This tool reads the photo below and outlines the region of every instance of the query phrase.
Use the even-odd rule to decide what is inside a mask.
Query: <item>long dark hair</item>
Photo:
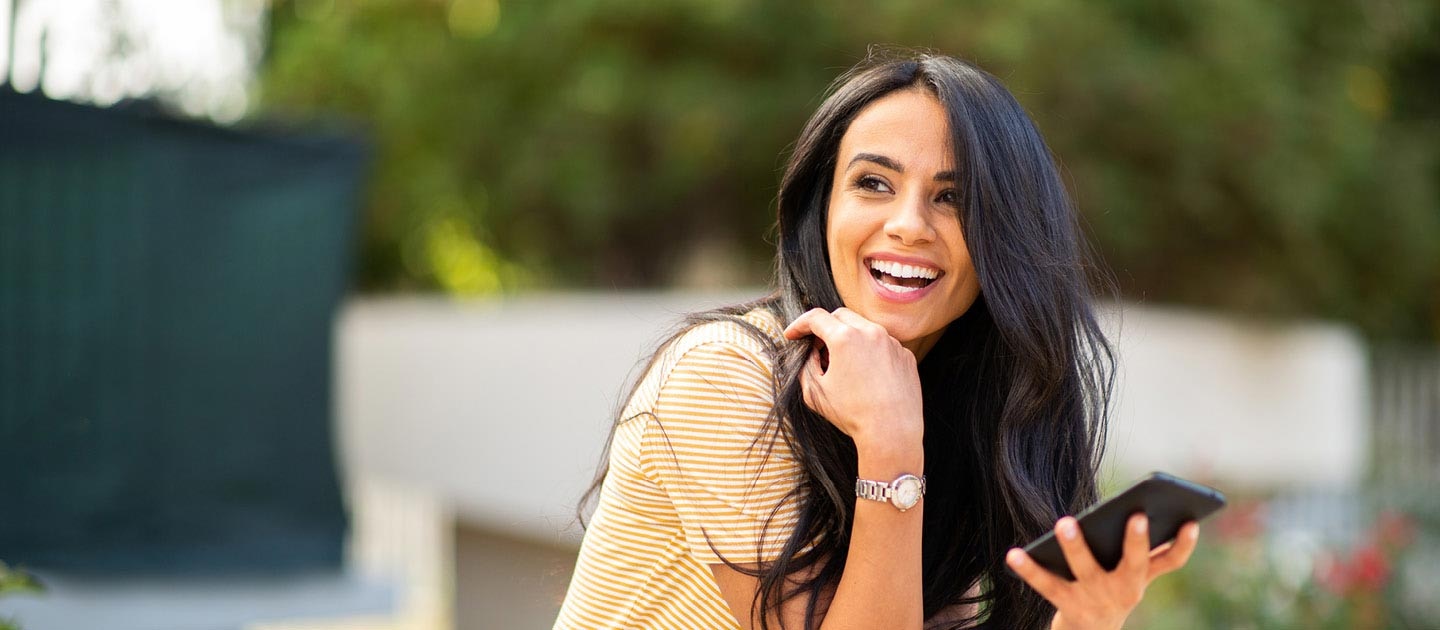
[[[1114,355],[1094,316],[1092,285],[1114,294],[1113,282],[1093,261],[1052,155],[1022,107],[994,76],[955,58],[928,54],[876,53],[837,79],[797,140],[785,171],[778,200],[779,245],[775,293],[759,301],[689,316],[687,326],[719,320],[737,321],[771,349],[776,363],[775,402],[771,416],[777,439],[785,439],[806,477],[792,495],[802,509],[779,557],[754,569],[730,565],[760,579],[756,600],[761,624],[789,598],[807,597],[807,627],[815,627],[825,589],[837,585],[845,567],[853,516],[857,458],[853,441],[804,404],[799,377],[810,343],[776,343],[737,317],[752,308],[766,307],[787,323],[812,307],[834,310],[842,306],[829,266],[825,230],[828,199],[840,140],[855,117],[869,103],[898,90],[915,87],[929,90],[947,110],[961,201],[961,225],[981,287],[980,295],[918,364],[924,399],[927,490],[923,542],[924,615],[927,619],[952,604],[975,604],[978,615],[955,623],[955,627],[1045,628],[1054,608],[1004,568],[1004,552],[1048,531],[1057,519],[1097,500],[1097,474],[1114,375]],[[603,465],[582,506],[595,494],[607,473]]]

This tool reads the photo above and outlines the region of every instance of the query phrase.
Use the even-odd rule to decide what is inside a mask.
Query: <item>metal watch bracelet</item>
[[[856,497],[865,499],[890,503],[903,512],[915,506],[923,496],[925,492],[925,478],[907,474],[902,474],[890,483],[856,478]]]

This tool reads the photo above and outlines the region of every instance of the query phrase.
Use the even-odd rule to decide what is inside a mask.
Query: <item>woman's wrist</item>
[[[923,436],[902,436],[893,435],[867,439],[857,439],[858,471],[862,478],[887,481],[903,474],[923,475],[924,459]]]

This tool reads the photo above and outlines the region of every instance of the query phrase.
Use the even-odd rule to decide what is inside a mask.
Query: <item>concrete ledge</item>
[[[1273,489],[1292,487],[1354,487],[1364,475],[1369,441],[1369,381],[1366,348],[1361,338],[1347,327],[1317,322],[1265,323],[1199,312],[1125,305],[1123,317],[1108,316],[1105,323],[1121,357],[1109,450],[1109,460],[1121,476],[1136,477],[1152,470],[1163,470],[1236,488]]]
[[[574,506],[594,473],[628,375],[685,313],[755,298],[756,294],[539,295],[501,301],[466,301],[414,298],[355,301],[345,308],[337,331],[338,429],[345,467],[353,473],[389,479],[431,492],[455,510],[457,519],[547,545],[579,543]]]

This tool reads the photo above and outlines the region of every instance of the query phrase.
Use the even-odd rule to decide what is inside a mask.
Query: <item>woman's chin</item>
[[[934,335],[939,330],[926,330],[909,321],[892,323],[883,321],[878,321],[890,335],[904,346],[911,347]]]
[[[897,312],[883,305],[863,305],[859,308],[850,308],[866,319],[883,327],[889,335],[907,347],[912,347],[930,338],[945,328],[945,324],[918,320],[913,313]]]

